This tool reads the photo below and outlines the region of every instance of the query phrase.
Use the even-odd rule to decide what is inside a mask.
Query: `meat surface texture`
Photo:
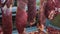
[[[36,16],[36,0],[28,0],[28,21],[29,23],[33,23]]]
[[[26,28],[27,20],[27,14],[25,9],[26,3],[27,5],[27,0],[17,0],[18,4],[17,2],[17,7],[16,18],[16,26],[19,33],[20,34],[22,34],[24,30],[25,26]]]
[[[1,6],[2,16],[2,24],[3,34],[12,34],[12,0],[6,0],[6,3],[4,3],[4,6]],[[5,0],[3,0],[3,1],[4,1]],[[1,2],[1,4],[2,4],[2,3]]]

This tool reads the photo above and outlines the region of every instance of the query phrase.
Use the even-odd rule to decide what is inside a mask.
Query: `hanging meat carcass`
[[[27,4],[27,0],[17,0],[17,7],[16,18],[16,26],[19,33],[20,34],[22,34],[24,30],[25,26],[26,28],[27,20],[27,13],[25,9],[25,8]]]
[[[39,13],[40,17],[38,18],[40,18],[39,22],[41,23],[39,24],[44,24],[45,22],[46,17],[47,18],[52,21],[52,19],[53,21],[55,17],[59,14],[60,14],[60,0],[44,0],[46,1],[42,0],[41,0],[40,9],[40,15]],[[42,1],[43,1],[43,2],[42,3]],[[42,26],[41,25],[41,27],[42,27]],[[52,32],[51,31],[51,33],[52,33]]]
[[[1,1],[1,5],[0,5],[2,13],[2,24],[3,34],[12,34],[12,1],[14,0],[1,0],[0,3]]]
[[[35,23],[36,13],[36,0],[28,0],[28,23],[29,21],[30,25],[33,25]]]
[[[51,24],[53,24],[53,26],[55,25],[55,26],[60,27],[59,25],[60,19],[59,17],[60,17],[60,0],[47,0],[46,6],[45,6],[45,15],[48,19],[51,20],[52,23]],[[60,29],[58,29],[56,30],[56,28],[55,28],[55,32],[54,32],[54,30],[53,30],[53,32],[50,32],[50,33],[53,33],[53,32],[56,33],[57,30],[59,32],[58,30]],[[52,26],[52,29],[54,29]],[[50,27],[48,26],[48,27]],[[47,12],[47,13],[46,12]],[[51,31],[51,30],[50,30]],[[60,33],[59,34],[60,34]]]
[[[40,0],[40,9],[38,19],[39,25],[38,23],[38,28],[42,31],[44,31],[44,27],[46,18],[45,17],[44,10],[45,6],[44,8],[45,4],[44,6],[45,2],[44,1],[46,0]]]

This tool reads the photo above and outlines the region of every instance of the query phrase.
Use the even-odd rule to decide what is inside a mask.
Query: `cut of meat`
[[[39,0],[41,1],[40,4],[40,10],[39,19],[39,23],[45,25],[46,22],[45,21],[46,18],[50,20],[51,22],[55,22],[54,23],[51,23],[55,26],[60,27],[59,25],[60,19],[59,20],[60,14],[60,0],[47,0],[43,1],[45,0]],[[52,34],[54,32],[50,33]],[[45,3],[45,1],[46,1],[46,2]],[[55,20],[56,20],[57,21],[55,21]]]
[[[45,14],[47,18],[48,18],[48,17],[52,10],[56,11],[55,12],[55,15],[59,13],[60,12],[60,4],[59,0],[53,0],[55,1],[51,0],[48,0],[46,4],[45,10]],[[56,13],[57,11],[58,13]],[[46,14],[46,12],[47,12],[47,13]],[[54,17],[54,16],[53,15],[53,17]]]
[[[18,4],[17,2],[17,7],[16,18],[16,26],[19,33],[22,34],[24,30],[25,26],[26,28],[27,20],[27,14],[25,9],[27,2],[26,1],[28,0],[17,0]]]
[[[28,22],[33,23],[36,16],[36,0],[28,0]]]
[[[3,34],[12,34],[12,11],[11,8],[12,10],[12,5],[13,4],[10,4],[9,8],[8,8],[6,4],[5,5],[4,3],[4,7],[1,7],[2,13],[2,24]],[[11,3],[13,2],[12,1],[12,0],[10,2]],[[7,4],[9,4],[9,1],[8,3]],[[7,0],[7,1],[8,1],[9,0]]]

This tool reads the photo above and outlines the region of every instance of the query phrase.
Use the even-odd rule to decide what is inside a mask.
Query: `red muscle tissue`
[[[17,0],[18,4],[17,2],[17,7],[16,18],[16,26],[19,33],[20,34],[22,34],[24,30],[25,26],[26,28],[27,18],[27,14],[25,8],[27,2],[25,1],[27,0]]]
[[[2,11],[2,29],[3,29],[3,34],[12,34],[12,10],[11,9],[12,9],[12,0],[9,1],[9,0],[5,0],[5,2],[4,3],[2,3],[4,0],[3,1],[1,0],[1,11]],[[5,3],[6,2],[6,3]]]
[[[28,0],[28,19],[29,23],[33,23],[36,16],[36,0]]]

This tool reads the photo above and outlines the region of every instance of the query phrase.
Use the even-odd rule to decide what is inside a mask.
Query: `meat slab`
[[[28,22],[30,23],[34,23],[34,19],[36,18],[36,0],[28,0]]]
[[[2,24],[3,34],[12,34],[12,0],[1,0],[1,5],[2,17]],[[6,2],[6,3],[5,4],[5,2]]]
[[[27,14],[25,9],[27,2],[27,0],[17,0],[17,7],[16,18],[16,26],[19,33],[20,34],[22,34],[24,30],[25,26],[26,28],[27,20]]]

